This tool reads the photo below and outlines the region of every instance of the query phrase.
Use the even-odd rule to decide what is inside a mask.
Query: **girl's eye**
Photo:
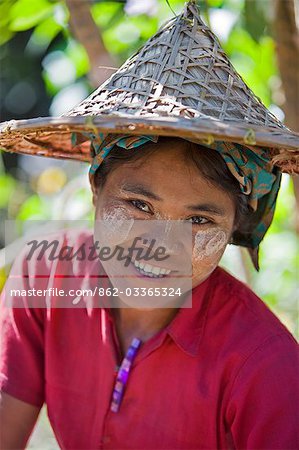
[[[210,220],[205,218],[201,216],[194,216],[187,220],[192,221],[192,224],[198,224],[200,225],[212,222]]]
[[[144,212],[150,212],[150,210],[147,204],[144,202],[140,200],[131,200],[130,203],[136,208]]]

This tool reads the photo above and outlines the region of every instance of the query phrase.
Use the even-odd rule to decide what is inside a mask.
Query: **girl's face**
[[[160,151],[153,152],[149,157],[125,164],[120,165],[109,174],[103,188],[96,188],[92,179],[93,202],[96,209],[95,220],[104,220],[108,218],[118,220],[184,220],[192,223],[192,284],[193,288],[205,280],[216,267],[229,241],[234,228],[235,206],[233,200],[226,192],[212,185],[200,175],[198,168],[185,158],[186,149],[173,141],[169,143],[164,143]]]

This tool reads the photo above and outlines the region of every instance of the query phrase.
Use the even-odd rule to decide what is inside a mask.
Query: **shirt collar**
[[[197,356],[200,342],[203,332],[206,320],[212,290],[215,283],[213,283],[220,269],[218,266],[207,279],[193,289],[186,302],[192,302],[192,307],[182,307],[178,312],[167,328],[168,334],[181,349],[191,356]]]

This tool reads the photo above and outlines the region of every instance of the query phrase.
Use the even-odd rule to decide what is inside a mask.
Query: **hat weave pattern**
[[[286,128],[260,101],[248,87],[230,63],[217,38],[201,19],[196,6],[193,2],[189,2],[182,15],[171,20],[154,36],[146,44],[139,52],[128,60],[109,80],[78,106],[70,111],[67,115],[129,114],[148,117],[177,116],[189,118],[197,118],[214,119],[260,125],[282,129]]]
[[[91,162],[92,158],[89,149],[88,133],[99,134],[110,134],[172,136],[180,137],[194,142],[211,144],[219,141],[267,147],[272,165],[277,166],[281,171],[289,173],[299,173],[299,134],[290,130],[275,117],[249,88],[230,62],[215,35],[201,19],[195,0],[191,0],[186,4],[182,14],[172,19],[166,24],[134,55],[103,84],[77,106],[63,116],[56,118],[49,117],[0,123],[0,148],[9,151],[59,158],[65,158]],[[77,136],[75,144],[71,138],[75,132]]]

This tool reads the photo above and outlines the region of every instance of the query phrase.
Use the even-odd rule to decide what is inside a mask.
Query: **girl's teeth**
[[[163,277],[164,275],[168,275],[171,271],[169,270],[156,267],[136,261],[134,261],[134,264],[137,269],[142,273],[150,277]]]
[[[147,272],[151,272],[152,270],[152,266],[151,266],[148,264],[146,264],[143,268],[143,270]]]

